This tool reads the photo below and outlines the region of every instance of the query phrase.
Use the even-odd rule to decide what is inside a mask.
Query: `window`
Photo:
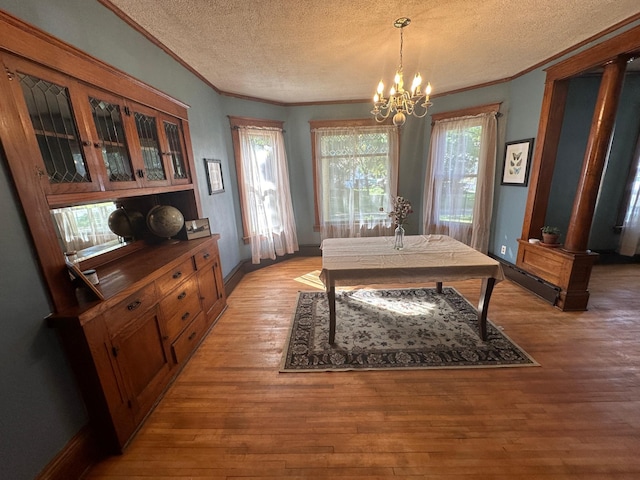
[[[391,222],[386,212],[391,211],[391,201],[397,192],[398,150],[398,130],[396,126],[376,124],[372,119],[362,120],[334,121],[311,121],[311,129],[315,182],[315,191],[316,227],[321,231],[321,238],[373,236],[392,233]]]
[[[640,253],[640,136],[636,145],[635,160],[635,164],[630,176],[625,194],[624,204],[625,206],[625,213],[619,247],[619,254],[627,256],[633,256]]]
[[[298,250],[296,227],[291,198],[286,154],[282,126],[283,122],[230,117],[238,177],[245,242],[251,245],[252,263],[256,264],[267,258],[274,260],[278,256],[293,253]]]
[[[496,157],[496,116],[499,104],[468,110],[433,116],[434,124],[432,130],[427,172],[424,202],[424,232],[448,235],[482,252],[487,253],[489,239]]]

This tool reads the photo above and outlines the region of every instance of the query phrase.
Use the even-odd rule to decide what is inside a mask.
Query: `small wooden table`
[[[394,237],[378,237],[325,239],[322,243],[322,271],[320,277],[326,287],[329,303],[330,320],[329,343],[334,345],[336,321],[335,287],[385,283],[413,283],[436,282],[437,290],[441,294],[443,281],[451,281],[482,278],[481,293],[477,310],[479,331],[481,339],[486,341],[486,320],[489,301],[495,284],[505,278],[499,262],[450,237],[442,235],[417,235],[404,237],[404,249],[398,250],[393,249]]]

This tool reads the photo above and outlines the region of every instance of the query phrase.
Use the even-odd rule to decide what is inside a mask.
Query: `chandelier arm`
[[[384,108],[381,109],[377,107],[370,112],[374,117],[376,121],[380,123],[386,120],[389,116],[391,112],[391,109],[382,107]]]
[[[414,115],[418,118],[423,118],[428,112],[428,107],[432,105],[432,103],[428,101],[424,101],[422,104],[418,104],[416,101],[416,105],[424,109],[422,113],[414,113]]]

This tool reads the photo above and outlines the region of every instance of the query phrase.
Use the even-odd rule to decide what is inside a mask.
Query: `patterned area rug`
[[[287,372],[386,369],[449,368],[536,366],[536,362],[488,320],[487,325],[487,341],[483,342],[478,335],[476,309],[453,288],[445,287],[441,295],[431,288],[421,288],[390,290],[357,290],[336,292],[336,307],[337,315],[335,344],[331,347],[328,342],[329,311],[326,292],[300,292],[292,324],[290,338],[284,351],[280,372]]]

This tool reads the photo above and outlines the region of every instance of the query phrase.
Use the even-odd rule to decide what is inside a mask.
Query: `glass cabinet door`
[[[100,92],[88,95],[88,101],[98,141],[93,144],[101,156],[105,170],[105,182],[109,189],[135,188],[137,184],[133,165],[129,150],[123,117],[123,109],[117,99],[113,99],[106,95]]]
[[[84,125],[81,114],[74,107],[74,100],[72,91],[77,85],[71,78],[7,55],[2,59],[14,86],[16,98],[23,98],[24,103],[17,102],[23,118],[23,125],[27,130],[31,129],[34,141],[39,151],[42,164],[36,168],[42,178],[46,178],[45,189],[46,193],[62,193],[100,190],[99,175],[94,171],[95,161],[88,136],[79,126]]]
[[[164,130],[168,149],[166,153],[170,157],[172,170],[172,183],[188,183],[190,179],[187,160],[185,156],[183,144],[183,137],[180,125],[176,122],[163,120]]]
[[[155,115],[144,113],[136,110],[133,114],[134,116],[143,168],[138,170],[136,174],[145,183],[152,182],[156,184],[165,185],[169,185],[169,178],[167,174],[167,169],[163,157],[158,131],[158,121]]]

